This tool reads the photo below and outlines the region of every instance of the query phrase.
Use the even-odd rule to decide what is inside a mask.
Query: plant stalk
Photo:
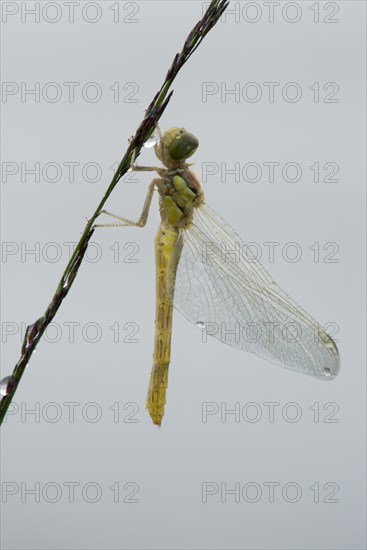
[[[128,170],[132,162],[138,157],[145,142],[152,134],[168,103],[171,98],[173,92],[168,93],[173,82],[182,67],[200,44],[207,33],[218,21],[228,5],[228,0],[212,0],[202,19],[194,27],[189,34],[180,53],[177,53],[168,71],[164,82],[147,109],[144,118],[130,142],[128,147],[102,199],[86,225],[81,237],[65,269],[50,303],[41,317],[27,327],[21,350],[21,356],[14,369],[6,388],[2,388],[6,394],[0,400],[0,425],[2,423],[30,359],[38,343],[41,339],[47,327],[51,323],[63,301],[67,295],[74,281],[84,257],[89,242],[94,231],[93,224],[98,217],[104,205],[119,181]]]

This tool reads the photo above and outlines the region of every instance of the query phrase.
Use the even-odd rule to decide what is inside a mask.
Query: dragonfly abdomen
[[[146,407],[152,419],[154,424],[160,425],[164,414],[164,408],[166,401],[166,391],[168,383],[168,372],[170,360],[173,306],[172,301],[167,288],[167,272],[170,268],[170,278],[175,277],[179,256],[176,246],[179,236],[179,230],[170,228],[161,223],[155,239],[156,273],[156,309],[155,332],[153,360],[153,365],[151,373],[146,403]],[[174,262],[169,261],[175,248]]]

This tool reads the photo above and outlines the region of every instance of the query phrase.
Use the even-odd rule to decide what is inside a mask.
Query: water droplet
[[[150,148],[154,147],[157,143],[157,138],[155,136],[151,136],[153,137],[148,138],[144,144],[144,147],[149,149]]]
[[[0,381],[0,392],[1,396],[5,396],[9,394],[12,389],[15,382],[15,379],[11,376],[7,376]]]
[[[328,377],[332,376],[331,375],[331,369],[329,367],[325,367],[324,370],[324,375]]]
[[[202,321],[198,321],[196,324],[197,327],[201,329],[204,329],[205,327],[205,323]]]

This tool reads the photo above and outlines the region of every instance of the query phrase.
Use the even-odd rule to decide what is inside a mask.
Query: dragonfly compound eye
[[[176,133],[168,147],[168,151],[170,156],[173,160],[184,160],[191,156],[195,152],[198,147],[199,143],[198,139],[192,134],[182,129]]]

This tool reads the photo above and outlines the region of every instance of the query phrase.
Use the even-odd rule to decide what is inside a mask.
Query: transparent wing
[[[280,365],[303,373],[324,378],[333,378],[339,371],[339,355],[335,343],[310,315],[306,312],[276,284],[262,266],[251,255],[244,242],[216,212],[205,205],[195,209],[192,226],[182,232],[171,260],[173,266],[176,254],[181,254],[175,278],[173,270],[168,269],[167,287],[175,307],[191,322],[202,328],[208,334],[235,348],[254,353]]]

